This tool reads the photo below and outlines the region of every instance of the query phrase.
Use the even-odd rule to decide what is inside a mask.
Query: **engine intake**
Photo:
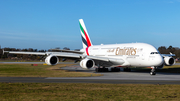
[[[174,64],[175,62],[174,58],[172,57],[164,57],[164,61],[166,66],[170,66]]]
[[[46,57],[45,62],[46,64],[51,65],[56,65],[59,61],[58,57],[53,55],[49,55],[51,56]]]
[[[82,68],[87,69],[93,68],[95,65],[94,61],[90,59],[86,59],[88,58],[81,60],[80,65]]]

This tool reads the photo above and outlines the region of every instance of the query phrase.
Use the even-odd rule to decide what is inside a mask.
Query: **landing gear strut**
[[[109,72],[109,69],[104,67],[103,65],[103,68],[100,68],[100,65],[97,66],[99,67],[95,69],[97,73],[98,72]],[[114,67],[113,69],[112,67],[110,71],[113,72],[119,72],[120,70],[120,68]]]
[[[150,67],[152,68],[150,74],[151,75],[156,75],[156,71],[155,73],[156,67]]]
[[[111,68],[111,72],[120,72],[120,68],[114,67],[115,68]]]
[[[100,66],[97,66],[99,67],[95,69],[97,73],[98,72],[108,72],[108,68],[102,67],[104,68],[100,68]]]

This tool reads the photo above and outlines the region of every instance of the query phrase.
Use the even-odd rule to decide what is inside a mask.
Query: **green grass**
[[[172,66],[165,66],[161,69],[156,69],[156,72],[160,72],[173,73],[180,73],[180,65],[174,65]],[[141,67],[143,68],[132,68],[134,67],[130,68],[135,71],[144,72],[150,72],[151,70],[151,68]]]
[[[59,64],[54,66],[50,66],[46,65],[38,64],[38,66],[31,66],[31,64],[0,64],[0,77],[80,77],[97,76],[101,76],[101,74],[89,73],[82,72],[78,72],[62,70],[61,71],[60,67],[70,66],[74,64]],[[172,66],[166,66],[162,69],[158,69],[155,71],[160,72],[176,73],[180,73],[180,67],[179,65],[176,65]],[[150,68],[133,68],[131,69],[137,71],[142,72],[150,72]]]
[[[164,66],[163,69],[158,70],[158,71],[163,72],[176,73],[180,73],[180,65],[174,65],[172,66]]]
[[[0,97],[1,101],[24,101],[41,100],[45,100],[50,101],[48,100],[59,101],[132,101],[130,100],[137,101],[170,101],[168,100],[176,101],[180,101],[180,85],[162,85],[142,84],[87,84],[75,83],[71,84],[63,83],[0,83],[0,92],[1,96]]]
[[[28,60],[0,60],[0,62],[43,62],[45,61],[36,60],[32,61],[34,60],[26,61]]]
[[[30,101],[34,100],[67,101],[133,101],[171,101],[180,101],[180,85],[164,85],[142,84],[100,84],[72,83],[0,83],[0,100],[3,101]],[[0,76],[3,77],[9,77],[13,76],[18,77],[66,77],[91,76],[100,76],[100,74],[86,73],[78,72],[74,72],[62,70],[58,69],[61,67],[67,66],[73,64],[60,64],[55,66],[41,65],[35,66],[31,66],[31,64],[0,64]],[[180,70],[180,66],[170,66],[166,67],[166,65],[162,71],[165,72],[176,72],[176,73]],[[141,72],[148,70],[148,73],[150,69],[145,69],[147,68],[142,69],[136,68],[143,71]]]
[[[75,72],[71,71],[61,70],[60,67],[70,66],[73,64],[59,64],[54,66],[50,66],[46,65],[38,64],[38,66],[33,66],[30,64],[0,64],[0,77],[82,77],[97,76],[101,76],[101,74],[90,73],[80,72]]]

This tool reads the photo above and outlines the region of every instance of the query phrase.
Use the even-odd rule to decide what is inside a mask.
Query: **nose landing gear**
[[[156,71],[155,73],[156,67],[150,67],[152,68],[150,74],[151,75],[156,75]]]

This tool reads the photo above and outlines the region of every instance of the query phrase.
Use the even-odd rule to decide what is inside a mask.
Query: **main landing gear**
[[[125,70],[123,71],[127,72],[131,72],[131,69],[127,67],[123,69]]]
[[[108,72],[108,68],[103,67],[103,68],[98,67],[98,68],[95,69],[97,73],[98,72]]]
[[[115,68],[111,68],[111,72],[120,72],[120,68],[114,67]]]
[[[99,65],[98,68],[94,69],[97,71],[95,72],[119,72],[120,70],[120,68],[114,67],[113,69],[112,67],[110,71],[109,70],[109,69],[104,67],[102,68],[101,69]]]
[[[156,75],[156,71],[155,73],[156,67],[150,67],[152,68],[150,74],[151,75]]]

